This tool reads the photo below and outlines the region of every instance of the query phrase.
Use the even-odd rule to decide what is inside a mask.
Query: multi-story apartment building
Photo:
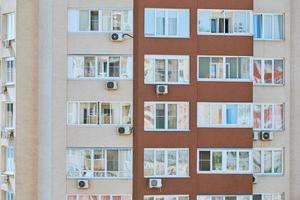
[[[186,1],[166,0],[122,0],[118,1],[92,0],[87,1],[75,0],[0,0],[1,23],[1,88],[0,189],[0,200],[206,200],[298,200],[300,196],[299,126],[300,116],[299,64],[300,23],[298,11],[300,4],[297,0],[246,0],[242,1],[228,0],[190,0]]]

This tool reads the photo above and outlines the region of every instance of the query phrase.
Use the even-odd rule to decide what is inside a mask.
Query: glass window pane
[[[237,106],[236,104],[234,105],[226,105],[226,124],[237,124]]]
[[[165,74],[166,72],[166,63],[165,59],[156,59],[155,62],[155,81],[158,82],[165,82],[166,80]]]
[[[271,84],[273,79],[273,75],[272,73],[273,69],[272,64],[273,64],[272,60],[265,60],[264,73],[264,79],[265,83],[267,83]]]
[[[198,125],[199,127],[204,126],[209,126],[210,124],[210,105],[208,104],[198,104],[198,110],[197,117]]]
[[[273,106],[271,105],[264,105],[264,128],[267,129],[272,129],[273,126],[272,121],[273,110],[272,109]]]
[[[247,172],[250,168],[249,163],[250,163],[250,159],[249,161],[250,157],[249,152],[239,152],[239,170],[247,170]]]
[[[154,118],[155,108],[155,104],[151,103],[144,103],[144,128],[147,129],[154,129]]]
[[[165,34],[166,28],[166,22],[165,11],[157,10],[156,13],[156,34],[159,35],[165,35],[166,33]]]
[[[111,116],[112,124],[120,124],[121,122],[121,118],[120,120],[121,114],[121,107],[120,103],[112,103],[111,106],[112,106],[111,109],[112,107],[111,112]]]
[[[253,74],[255,83],[262,83],[262,61],[260,60],[253,60]]]
[[[172,150],[168,151],[167,158],[168,158],[167,163],[167,171],[168,175],[172,175],[170,176],[174,175],[173,176],[177,174],[177,168],[176,164],[177,154],[176,150],[174,150],[170,151]]]
[[[168,129],[176,129],[177,127],[177,105],[175,104],[169,104],[168,107]]]
[[[283,21],[283,16],[281,15],[274,15],[274,39],[283,39],[284,32],[283,28],[284,30],[283,26],[284,22]]]
[[[272,18],[274,18],[270,15],[264,15],[264,39],[271,39],[273,38],[272,33],[273,35],[273,31]]]
[[[262,38],[262,15],[254,15],[254,38]]]
[[[178,167],[177,174],[180,176],[188,176],[189,174],[189,156],[188,152],[190,151],[186,150],[178,150]]]
[[[97,76],[101,78],[107,77],[109,76],[108,72],[108,68],[109,58],[108,56],[98,56],[97,59],[97,70],[98,68],[97,73],[98,73]]]
[[[99,15],[98,11],[91,11],[91,19],[90,23],[91,31],[98,31],[99,29]]]
[[[274,60],[274,83],[277,84],[283,84],[284,82],[284,73],[283,75],[284,69],[283,71],[284,64],[283,60]]]
[[[279,104],[281,105],[274,105],[274,129],[278,130],[282,130],[284,127],[284,104]]]
[[[119,56],[117,57],[109,57],[109,77],[120,77],[120,58]]]
[[[121,31],[121,26],[122,16],[122,12],[120,11],[112,11],[112,30],[115,31]]]
[[[79,30],[82,31],[89,31],[89,11],[87,10],[80,10],[79,15]]]
[[[282,173],[283,171],[283,169],[282,164],[283,166],[282,159],[282,152],[281,150],[277,150],[273,152],[274,156],[274,173]]]
[[[86,56],[85,58],[84,56],[84,77],[95,77],[95,72],[96,64],[94,55],[93,57]]]
[[[201,32],[211,32],[211,11],[207,11],[201,10],[200,12],[199,10],[198,17],[198,28],[199,26],[198,31]]]
[[[145,31],[145,35],[155,35],[155,11],[153,10],[145,9],[145,23],[144,27]]]
[[[102,10],[102,31],[107,31],[105,32],[112,31],[111,24],[111,11],[109,10]]]
[[[227,170],[233,170],[231,171],[236,170],[237,170],[237,152],[229,152],[231,151],[227,152]]]
[[[178,115],[178,129],[189,129],[189,104],[185,103],[178,103],[177,105],[178,113],[177,111]]]
[[[223,65],[223,58],[221,57],[213,57],[211,58],[210,69],[210,78],[223,79],[223,72],[224,74]]]
[[[155,175],[165,175],[165,151],[163,150],[157,150],[156,153],[155,171]]]
[[[208,57],[199,57],[199,78],[210,78],[210,58]]]
[[[261,173],[261,151],[259,150],[254,150],[253,153],[253,172],[256,173]]]
[[[107,176],[110,177],[115,177],[119,176],[119,172],[118,174],[119,168],[119,157],[118,150],[107,150]]]
[[[169,59],[168,62],[168,81],[171,82],[178,82],[178,59]]]
[[[144,176],[153,176],[154,174],[154,150],[144,150]]]
[[[168,35],[171,36],[176,36],[177,34],[177,11],[168,11]]]
[[[272,151],[264,151],[264,173],[272,173]]]
[[[127,103],[128,104],[124,103],[126,104],[122,104],[122,124],[131,124],[131,104]]]
[[[199,154],[199,170],[202,171],[210,171],[211,168],[210,163],[210,151],[200,151]]]
[[[212,119],[211,124],[214,125],[222,125],[223,121],[222,110],[222,104],[211,104],[211,111]]]
[[[166,110],[165,106],[166,108],[165,104],[156,104],[156,128],[159,129],[164,129],[165,127],[165,114]]]
[[[231,57],[227,58],[226,59],[226,78],[233,79],[239,78],[238,77],[238,62],[237,58]]]
[[[111,104],[109,103],[101,103],[101,124],[110,124],[112,123],[111,114],[112,116]]]
[[[258,129],[262,127],[261,125],[262,113],[261,108],[263,107],[260,105],[254,105],[253,111],[254,111],[253,119],[254,123],[254,127],[253,127],[254,129]]]
[[[243,79],[250,79],[250,58],[243,57],[239,57],[238,60],[239,61],[238,64],[239,64],[238,67],[238,78]]]
[[[239,33],[249,33],[250,31],[250,19],[249,21],[250,16],[248,12],[234,12],[234,20],[235,18],[234,25],[234,32]]]
[[[212,170],[222,170],[222,152],[212,152]]]

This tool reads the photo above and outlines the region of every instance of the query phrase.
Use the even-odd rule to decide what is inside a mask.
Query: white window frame
[[[189,31],[189,35],[187,36],[180,36],[179,33],[179,25],[178,16],[179,18],[178,12],[181,11],[187,11],[189,15],[189,25],[190,23],[190,11],[189,9],[179,8],[181,9],[163,8],[145,8],[144,11],[144,15],[146,11],[147,10],[154,11],[154,20],[155,18],[154,25],[154,35],[147,35],[144,29],[144,36],[146,37],[153,38],[190,38],[190,37],[191,34],[189,29],[188,33]],[[165,35],[161,35],[157,34],[156,27],[156,16],[157,11],[164,11],[165,13],[166,24],[165,29]],[[177,34],[175,35],[168,35],[168,11],[176,11],[177,13]],[[145,22],[144,24],[146,24]],[[190,29],[190,26],[189,27]]]
[[[251,103],[243,102],[245,103],[222,102],[197,102],[197,128],[252,128],[253,126],[253,104]],[[226,112],[226,106],[228,105],[250,105],[250,113],[249,118],[250,116],[250,122],[249,126],[245,125],[231,124],[226,124],[225,122],[227,121]],[[209,123],[210,121],[209,125],[201,125],[199,121],[199,111],[198,107],[202,104],[209,105],[209,114],[210,112],[209,118],[210,116]],[[218,125],[213,124],[211,123],[212,119],[212,106],[210,105],[222,105],[222,124]]]
[[[205,199],[206,200],[207,200],[206,197],[207,199],[208,196],[209,200],[213,200],[210,198],[214,197],[218,197],[223,199],[221,200],[226,200],[227,197],[236,197],[237,200],[243,200],[243,198],[247,198],[248,196],[249,200],[252,200],[252,195],[236,195],[232,194],[234,195],[197,195],[197,200],[201,200],[201,197],[204,197]]]
[[[15,170],[14,157],[14,147],[10,145],[7,147],[6,148],[5,156],[6,172],[11,173],[13,174]]]
[[[260,105],[261,107],[261,126],[264,125],[264,111],[263,107],[266,106],[272,106],[272,128],[268,129],[263,127],[261,128],[253,128],[254,130],[259,131],[284,131],[285,129],[285,107],[286,107],[285,103],[253,103],[253,110],[252,108],[253,116],[253,126],[254,124],[254,108],[256,105]],[[282,105],[283,107],[283,122],[282,120],[283,125],[282,129],[276,129],[274,128],[275,120],[275,107],[273,107],[277,105]]]
[[[66,175],[67,179],[81,179],[79,178],[88,179],[130,179],[132,178],[133,168],[132,164],[133,162],[133,153],[132,148],[122,147],[118,147],[112,148],[108,147],[92,148],[82,148],[74,147],[76,148],[70,147],[72,148],[67,148],[67,152],[69,150],[74,150],[74,149],[78,150],[82,152],[86,150],[90,151],[91,153],[91,167],[90,174],[91,172],[92,176],[80,176],[76,177],[68,176],[68,161],[66,164]],[[110,176],[106,175],[110,172],[107,169],[107,151],[109,151],[110,150],[118,150],[118,152],[124,150],[130,150],[131,156],[131,167],[130,176]],[[104,155],[105,169],[103,172],[104,172],[105,176],[101,177],[98,177],[94,176],[94,161],[95,163],[94,155],[94,151],[97,150],[102,150],[104,151]],[[81,168],[79,173],[81,173],[81,171],[85,171],[82,169]],[[123,171],[119,171],[117,172],[121,172]]]
[[[253,21],[253,11],[251,10],[239,10],[221,9],[197,9],[197,35],[217,35],[234,36],[252,36],[253,34],[253,25],[252,27]],[[200,12],[203,11],[211,11],[209,12],[223,11],[223,18],[224,20],[226,11],[229,12],[249,12],[249,33],[239,33],[235,32],[231,33],[217,33],[205,32],[201,32],[199,31],[200,21]],[[234,24],[235,18],[233,14],[233,21],[232,25]],[[224,24],[224,31],[225,29],[225,22]]]
[[[160,175],[146,176],[144,174],[144,178],[186,178],[190,177],[189,172],[190,174],[189,165],[190,167],[189,162],[189,148],[144,148],[144,153],[145,151],[145,150],[154,151],[154,168],[153,166],[154,174],[155,174],[156,169],[155,165],[156,159],[156,151],[164,151],[164,171],[164,175]],[[176,151],[176,167],[178,166],[179,162],[179,151],[187,151],[188,155],[187,159],[188,169],[188,174],[187,176],[173,175],[168,175],[168,165],[167,167],[168,161],[168,151]],[[178,170],[176,170],[176,173],[178,173]],[[144,170],[144,165],[143,168]],[[145,163],[145,160],[144,161]]]
[[[285,84],[285,59],[283,58],[265,58],[253,57],[252,60],[252,72],[253,82],[255,86],[284,86]],[[283,83],[281,84],[275,84],[274,81],[275,80],[274,69],[275,65],[274,64],[275,60],[282,60],[283,62]],[[265,61],[269,61],[267,60],[272,60],[272,83],[265,83],[264,77],[265,67]],[[254,60],[259,60],[261,63],[261,77],[262,83],[257,83],[255,82],[254,71]]]
[[[14,102],[5,102],[4,105],[4,111],[5,109],[4,116],[4,120],[5,128],[8,129],[13,129],[15,125],[15,113]],[[9,105],[13,107],[11,107],[12,109],[12,116],[9,116],[8,107]],[[11,118],[11,119],[8,118],[12,117]]]
[[[15,12],[12,12],[4,14],[4,18],[5,22],[4,22],[6,26],[5,28],[5,32],[4,39],[9,40],[13,40],[15,39],[16,31],[16,14]]]
[[[285,39],[285,14],[283,13],[253,13],[253,17],[251,18],[254,18],[255,15],[262,15],[262,28],[261,32],[262,37],[260,38],[255,38],[253,33],[253,40],[258,41],[264,41],[262,40],[269,41],[284,41]],[[281,15],[283,18],[283,38],[281,39],[274,39],[274,16],[276,16],[277,15]],[[264,29],[265,29],[264,24],[264,17],[266,16],[272,16],[272,39],[266,39],[264,33],[265,32]],[[253,19],[252,21],[253,21],[253,31],[254,29],[255,23]]]
[[[133,12],[132,8],[122,8],[102,9],[88,9],[70,8],[72,9],[68,9],[68,32],[70,33],[74,32],[75,33],[98,33],[96,32],[105,33],[119,33],[117,32],[124,33],[132,33],[133,31]],[[80,15],[80,11],[87,11],[89,14],[89,20],[88,31],[81,31],[79,28]],[[103,31],[102,28],[102,12],[105,12],[103,11],[108,11],[110,12],[110,16],[111,26],[109,31]],[[113,16],[113,12],[121,12],[122,17],[121,18],[121,30],[113,30]],[[130,12],[132,13],[131,26],[131,30],[129,31],[124,30],[124,12]],[[91,29],[91,11],[98,11],[98,31],[92,30]],[[71,12],[74,11],[78,12],[78,18],[76,22],[78,27],[78,30],[74,31],[75,30],[71,31],[70,28],[70,24],[73,24],[69,21],[71,20],[70,17],[71,16],[70,12]]]
[[[101,197],[106,196],[104,197],[109,196],[110,196],[110,200],[112,200],[113,197],[118,196],[125,197],[123,196],[128,197],[132,200],[132,196],[129,194],[67,194],[66,200],[68,200],[68,197],[71,196],[76,196],[76,200],[79,200],[79,197],[82,196],[87,196],[85,195],[92,196],[97,196],[97,200],[101,200]]]
[[[146,54],[148,55],[144,55],[144,60],[147,59],[152,59],[157,60],[155,59],[165,60],[165,74],[166,80],[163,82],[155,81],[151,82],[152,81],[148,82],[146,80],[144,76],[144,83],[147,84],[168,84],[173,85],[171,84],[178,85],[186,85],[190,84],[190,56],[188,55],[162,55]],[[185,60],[185,58],[188,62],[187,72],[189,75],[188,80],[185,82],[180,81],[174,82],[169,81],[168,78],[168,60],[170,59],[175,59],[179,61],[180,60]],[[155,80],[155,76],[156,66],[152,66],[154,71],[154,78]],[[178,81],[179,79],[179,68],[178,70]]]
[[[253,196],[254,198],[254,195],[261,195],[262,197],[262,199],[260,200],[266,200],[265,197],[266,195],[271,196],[272,196],[272,200],[273,200],[274,196],[277,197],[275,196],[280,196],[280,200],[284,200],[284,193],[254,193]]]
[[[113,101],[68,101],[67,104],[67,125],[72,126],[101,126],[99,127],[115,126],[119,127],[120,126],[131,126],[133,123],[133,119],[132,115],[133,113],[132,111],[133,107],[132,102],[122,101],[115,102]],[[110,104],[110,109],[112,109],[112,104],[120,104],[120,111],[119,116],[120,122],[122,122],[122,106],[128,104],[130,104],[130,110],[131,122],[130,124],[126,124],[120,123],[116,124],[111,123],[109,124],[105,124],[101,123],[102,118],[101,113],[101,105],[102,103],[106,103]],[[96,124],[81,124],[80,121],[80,104],[82,104],[83,103],[97,103],[98,105],[98,123]],[[70,123],[69,122],[69,104],[71,103],[75,103],[77,104],[76,109],[77,119],[77,123],[74,124]]]
[[[252,77],[253,72],[252,61],[252,57],[248,56],[227,56],[205,55],[198,55],[197,58],[197,80],[200,81],[208,81],[217,82],[221,81],[222,82],[224,81],[229,82],[252,82],[253,78]],[[226,58],[248,58],[249,60],[249,79],[240,79],[226,78]],[[200,68],[200,64],[199,59],[202,57],[210,58],[210,60],[213,58],[222,58],[223,60],[223,70],[224,74],[222,79],[216,78],[200,78],[199,76]]]
[[[132,55],[126,54],[118,54],[114,55],[112,54],[106,55],[102,54],[100,55],[68,55],[68,79],[71,80],[132,80],[133,78],[132,73],[133,75],[133,59]],[[98,76],[98,65],[97,67],[98,61],[98,57],[102,57],[100,56],[107,57],[108,57],[107,64],[108,62],[107,71],[108,69],[107,74],[108,76],[109,68],[109,58],[112,57],[120,57],[120,67],[119,65],[120,74],[121,76],[121,63],[122,57],[126,57],[130,60],[127,61],[131,62],[131,65],[130,66],[126,68],[127,73],[127,78],[123,77],[112,77],[106,76],[108,77]],[[75,57],[83,57],[83,59],[86,57],[95,57],[95,77],[80,77],[78,78],[74,77],[74,74],[72,74],[73,62],[72,64],[74,56]]]
[[[179,200],[179,198],[185,198],[189,199],[189,195],[145,195],[144,198],[144,200],[147,198],[153,198],[155,200],[161,200],[161,198],[164,198],[164,200],[168,200],[168,199],[172,198],[172,200],[175,198],[177,199],[175,200]]]
[[[150,103],[155,105],[154,110],[154,127],[153,129],[149,129],[144,126],[144,131],[190,131],[190,109],[189,102],[171,101],[165,102],[167,101],[158,102],[160,101],[146,101],[145,100],[144,105],[147,103]],[[188,113],[188,128],[186,129],[179,129],[178,127],[179,123],[179,117],[178,117],[180,113],[178,107],[179,104],[185,104],[187,105]],[[156,105],[159,104],[164,104],[165,106],[165,117],[164,115],[165,121],[165,127],[164,129],[160,129],[156,128]],[[177,129],[170,129],[166,126],[168,126],[168,105],[170,105],[171,104],[176,104],[177,108],[177,113],[176,117],[177,123]]]
[[[5,58],[4,60],[4,64],[3,68],[4,66],[3,72],[4,70],[4,81],[5,85],[14,85],[15,83],[15,73],[16,69],[15,67],[16,63],[15,62],[15,58],[13,57],[8,57],[10,58]],[[8,64],[11,63],[10,65],[12,65],[10,71],[8,68]]]
[[[200,174],[252,174],[252,165],[253,161],[252,156],[252,149],[244,149],[238,148],[232,149],[212,148],[198,148],[197,151],[197,173]],[[202,151],[209,151],[210,153],[210,167],[211,167],[210,171],[201,171],[200,168],[199,161],[200,163],[199,153]],[[249,170],[239,170],[239,153],[241,152],[248,152],[249,154]],[[213,163],[212,156],[212,152],[222,152],[222,170],[212,170]],[[237,170],[228,170],[226,169],[227,165],[227,153],[230,152],[235,152],[237,153],[236,162],[237,165],[236,166]]]
[[[284,168],[285,164],[284,162],[285,154],[285,148],[253,148],[253,152],[256,151],[260,151],[261,159],[260,163],[261,165],[261,172],[259,173],[255,173],[253,169],[253,174],[257,175],[258,176],[282,176],[284,175],[285,167]],[[264,170],[264,152],[266,151],[272,151],[272,173],[265,173]],[[280,173],[275,173],[274,170],[274,151],[281,151],[282,153],[282,157],[281,161],[282,167],[282,172]],[[252,159],[253,166],[254,164],[253,159],[254,161],[254,156]]]

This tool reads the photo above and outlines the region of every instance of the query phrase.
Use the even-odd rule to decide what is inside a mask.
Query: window
[[[132,56],[124,55],[105,55],[91,56],[87,55],[83,56],[79,55],[73,55],[68,57],[68,73],[69,79],[122,79],[126,80],[128,79],[132,79],[132,71],[133,63]]]
[[[147,37],[169,37],[186,38],[190,37],[190,27],[189,10],[187,9],[166,9],[150,8],[146,8],[145,11],[145,25],[144,29],[146,38]]]
[[[227,80],[232,81],[236,80],[241,81],[251,81],[251,62],[250,57],[232,57],[216,56],[212,57],[202,56],[198,56],[198,80],[211,80],[215,81],[219,80],[223,81]]]
[[[253,152],[253,173],[259,175],[282,175],[283,173],[283,149],[276,149],[262,148],[260,149],[254,149]]]
[[[94,195],[86,194],[79,194],[75,195],[69,195],[67,196],[67,200],[132,200],[131,195],[100,195],[92,194]]]
[[[197,198],[197,200],[252,200],[252,195],[198,195]]]
[[[133,32],[132,26],[133,15],[132,10],[80,10],[70,9],[68,12],[68,26],[69,32]]]
[[[256,130],[268,130],[279,131],[284,129],[284,104],[266,104],[258,103],[253,105],[253,128]]]
[[[14,118],[13,103],[5,103],[5,127],[8,128],[13,128],[14,126]]]
[[[10,14],[5,14],[4,16],[5,22],[4,20],[5,28],[5,33],[4,38],[7,40],[11,40],[15,39],[15,13],[8,13]]]
[[[67,177],[70,178],[130,178],[132,175],[132,153],[130,148],[69,148],[67,151]]]
[[[251,165],[251,150],[245,149],[225,149],[227,150],[221,149],[198,149],[198,173],[214,173],[243,174],[248,174],[252,172]]]
[[[5,194],[5,200],[14,200],[14,193],[6,191]]]
[[[261,85],[283,85],[284,83],[284,60],[282,59],[264,59],[254,58],[253,61],[253,70],[254,84]]]
[[[189,82],[189,56],[175,56],[155,55],[145,55],[144,70],[144,82],[147,84],[188,84]]]
[[[180,131],[180,130],[184,131],[188,131],[189,129],[189,103],[187,102],[145,102],[144,105],[144,129],[147,131]]]
[[[189,200],[189,196],[187,195],[162,195],[164,196],[158,195],[150,195],[152,196],[146,195],[148,196],[144,196],[144,200]]]
[[[5,67],[4,72],[5,76],[4,78],[5,84],[10,84],[14,83],[15,79],[15,62],[14,58],[7,58],[3,61],[5,62]]]
[[[189,150],[187,149],[175,149],[171,148],[165,149],[146,149],[148,148],[144,149],[144,177],[188,177],[189,175]]]
[[[131,107],[131,103],[122,102],[124,103],[116,102],[68,102],[68,124],[71,125],[77,124],[78,125],[83,125],[87,124],[92,125],[130,125],[132,122],[131,117],[132,109]]]
[[[251,33],[250,26],[251,20],[250,22],[251,11],[242,11],[234,10],[236,11],[228,10],[214,10],[202,9],[198,9],[198,34],[214,34],[237,35],[250,35]]]
[[[197,123],[197,127],[218,127],[222,128],[235,127],[252,127],[252,119],[251,115],[252,109],[252,103],[212,103],[198,102]]]
[[[268,40],[283,40],[284,38],[284,18],[282,14],[254,14],[254,37],[255,39]]]
[[[6,149],[6,171],[9,172],[13,172],[15,171],[14,156],[14,147],[12,146],[8,146]]]
[[[284,195],[283,194],[273,193],[267,193],[265,194],[254,194],[253,196],[253,200],[282,200],[284,199]]]

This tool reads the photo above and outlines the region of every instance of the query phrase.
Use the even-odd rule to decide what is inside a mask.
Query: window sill
[[[7,83],[4,83],[5,86],[14,86],[15,84],[15,82],[11,82]]]
[[[144,176],[145,179],[174,179],[181,178],[179,179],[188,178],[192,178],[189,176]]]
[[[180,130],[182,129],[179,130],[177,130],[171,129],[173,130],[163,129],[153,129],[155,130],[151,129],[144,129],[145,132],[188,132],[191,130],[189,129]]]
[[[233,33],[212,33],[202,32],[198,32],[197,35],[199,36],[203,35],[204,36],[241,36],[252,37],[254,36],[250,33],[243,34]]]
[[[251,126],[197,126],[197,128],[246,128],[253,129],[253,127]]]
[[[132,180],[132,177],[67,177],[68,180],[76,180],[81,179],[96,180],[100,180],[98,181],[105,180]]]
[[[256,86],[265,87],[282,87],[286,85],[284,84],[263,84],[255,83],[252,85]]]
[[[253,173],[251,172],[239,172],[225,171],[220,171],[216,172],[204,171],[206,172],[202,171],[197,171],[197,174],[217,174],[221,175],[225,174],[230,175],[240,174],[244,174],[248,175],[249,173],[249,175]]]
[[[191,83],[189,82],[146,82],[148,83],[144,82],[144,84],[149,85],[188,85]]]
[[[277,173],[279,174],[275,173],[267,173],[269,174],[263,173],[253,173],[253,175],[261,177],[275,177],[273,176],[277,177],[284,176],[284,174],[282,173]]]
[[[145,38],[153,38],[168,39],[188,39],[191,37],[189,36],[168,36],[156,35],[158,36],[152,35],[154,36],[150,35],[144,35]]]
[[[67,124],[67,126],[76,127],[83,127],[98,128],[109,127],[113,128],[124,127],[132,127],[132,124],[109,124],[105,125],[101,124],[102,125],[96,124]]]
[[[98,80],[105,81],[113,81],[115,80],[120,81],[124,81],[122,80],[127,81],[131,81],[134,79],[130,78],[116,78],[118,77],[110,78],[96,78],[90,77],[92,78],[68,78],[69,81],[82,81],[87,80],[100,81]]]
[[[253,38],[254,41],[264,41],[277,42],[282,42],[286,40],[284,39],[265,39]]]

